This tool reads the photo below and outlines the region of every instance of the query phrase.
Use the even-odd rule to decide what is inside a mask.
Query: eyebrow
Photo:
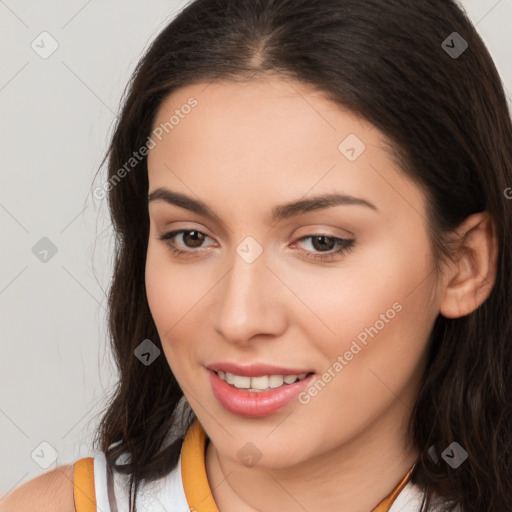
[[[372,209],[378,212],[378,208],[372,203],[364,199],[345,194],[337,193],[330,193],[290,202],[275,206],[272,210],[270,218],[272,223],[310,212],[340,205],[351,205],[364,206]],[[223,225],[224,224],[218,215],[207,205],[203,202],[192,198],[181,193],[175,192],[165,188],[160,187],[148,194],[148,203],[155,201],[162,201],[194,212],[200,215],[208,217]]]

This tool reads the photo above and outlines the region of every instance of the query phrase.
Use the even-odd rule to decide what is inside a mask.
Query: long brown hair
[[[445,237],[470,214],[487,210],[495,224],[499,247],[496,282],[487,300],[471,314],[452,320],[439,315],[433,328],[427,366],[410,422],[411,435],[421,451],[412,480],[425,486],[428,507],[434,492],[447,500],[446,511],[459,504],[464,512],[504,512],[512,509],[512,203],[506,192],[512,185],[512,130],[510,114],[501,81],[490,54],[464,11],[454,0],[278,0],[196,0],[188,4],[154,40],[133,73],[105,160],[108,160],[108,202],[116,238],[115,264],[109,296],[109,332],[120,377],[95,437],[94,447],[106,453],[110,474],[113,469],[130,476],[130,506],[135,500],[139,486],[169,473],[177,464],[185,430],[195,416],[190,407],[177,407],[183,394],[164,356],[145,366],[133,353],[145,338],[163,350],[148,305],[145,289],[145,262],[149,231],[147,158],[141,158],[127,171],[126,164],[137,150],[146,145],[161,101],[178,88],[200,81],[252,79],[259,73],[272,72],[313,85],[332,100],[358,114],[380,129],[393,144],[395,162],[420,185],[428,199],[429,237],[437,263],[448,255]],[[468,459],[455,470],[443,461],[440,454],[455,440],[469,453]],[[129,465],[114,464],[121,454],[129,454]],[[167,437],[170,431],[178,432],[173,440]]]

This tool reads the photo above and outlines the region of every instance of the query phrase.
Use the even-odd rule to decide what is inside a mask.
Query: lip
[[[306,369],[288,368],[262,363],[255,363],[243,366],[229,362],[220,362],[207,365],[206,368],[215,372],[221,371],[225,373],[230,373],[241,376],[257,377],[267,375],[299,375],[303,373],[312,373],[313,369]]]
[[[213,393],[222,406],[228,411],[239,416],[250,417],[261,417],[270,415],[281,409],[293,400],[305,389],[310,386],[315,374],[312,374],[300,381],[290,384],[260,392],[252,392],[244,390],[240,390],[230,385],[219,377],[214,371],[208,370],[209,378]]]

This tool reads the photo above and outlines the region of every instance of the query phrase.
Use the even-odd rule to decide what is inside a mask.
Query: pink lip
[[[314,374],[310,375],[304,379],[295,383],[260,392],[253,392],[237,389],[230,385],[219,377],[215,372],[210,370],[208,373],[213,392],[217,399],[225,409],[234,414],[247,417],[260,417],[269,415],[274,413],[292,401],[297,395],[311,384]],[[283,374],[272,370],[272,374]]]
[[[207,368],[215,372],[221,371],[225,373],[232,373],[236,375],[254,377],[268,375],[300,375],[304,373],[310,373],[314,370],[308,369],[286,368],[262,363],[258,363],[242,366],[229,362],[220,362],[218,363],[213,363],[208,365]]]

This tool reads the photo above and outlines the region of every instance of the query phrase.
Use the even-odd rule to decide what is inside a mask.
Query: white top
[[[186,499],[181,474],[181,453],[178,464],[169,474],[154,482],[148,484],[138,492],[137,501],[137,510],[143,512],[191,512]],[[107,472],[105,455],[102,451],[94,455],[94,478],[97,507],[97,512],[116,512],[115,506],[117,506],[117,512],[129,512],[128,486],[129,476],[114,472],[114,487],[116,504],[111,507],[109,503],[107,491]],[[422,489],[409,480],[395,500],[388,512],[421,512],[423,493]],[[436,512],[436,508],[431,508],[429,512]],[[455,512],[461,512],[458,507]]]
[[[173,512],[190,512],[184,491],[181,475],[181,454],[177,466],[167,475],[154,482],[150,482],[143,488],[143,492],[139,491],[137,495],[137,510],[141,512],[169,512],[171,503]],[[94,478],[97,508],[97,512],[115,512],[114,508],[110,506],[107,491],[107,473],[106,460],[104,452],[94,454]],[[117,512],[129,512],[129,476],[114,471],[114,489]]]

